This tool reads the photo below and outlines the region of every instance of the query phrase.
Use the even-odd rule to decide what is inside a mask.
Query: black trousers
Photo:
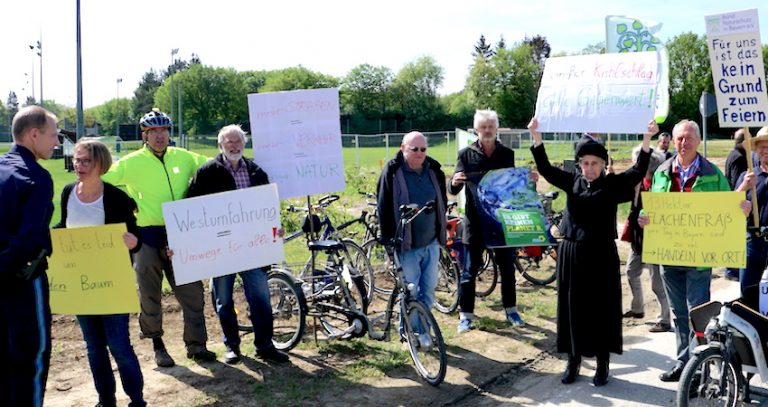
[[[483,252],[486,246],[481,242],[473,242],[465,247],[465,260],[459,287],[459,306],[460,312],[469,313],[474,313],[476,277],[480,269],[483,265]],[[501,294],[503,307],[507,308],[516,306],[515,267],[515,248],[500,248],[498,249],[493,249],[495,259],[499,269],[501,281]]]
[[[49,288],[46,273],[42,272],[32,280],[22,280],[15,277],[7,277],[3,284],[3,293],[0,297],[0,358],[4,365],[0,370],[0,406],[42,406],[51,356],[51,315],[49,303]]]

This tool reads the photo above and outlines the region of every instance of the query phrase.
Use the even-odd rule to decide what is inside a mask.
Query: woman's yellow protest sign
[[[745,194],[737,192],[726,192],[658,193],[642,192],[644,212],[649,218],[650,223],[645,226],[642,257],[643,263],[680,266],[705,267],[746,267],[746,219],[739,205]]]
[[[55,229],[51,231],[53,253],[49,260],[48,276],[50,292],[50,303],[52,312],[59,314],[90,315],[101,315],[139,312],[139,308],[135,276],[131,263],[129,252],[123,241],[123,235],[126,231],[126,225],[122,223],[93,227]]]

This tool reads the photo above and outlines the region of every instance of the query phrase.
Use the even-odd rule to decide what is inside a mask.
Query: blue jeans
[[[407,284],[414,284],[415,288],[412,293],[413,297],[422,302],[428,309],[431,308],[435,300],[435,294],[438,278],[439,245],[436,239],[425,246],[412,249],[399,254],[401,263]]]
[[[689,312],[691,308],[704,303],[710,300],[711,269],[700,270],[690,267],[668,266],[661,266],[661,272],[670,305],[674,314],[677,349],[677,360],[681,363],[686,363],[696,345],[695,341],[692,341],[692,335],[689,324]]]
[[[425,305],[429,311],[435,300],[435,292],[438,280],[438,264],[440,252],[439,248],[439,244],[435,238],[426,246],[416,248],[403,252],[399,253],[400,261],[406,282],[406,284],[413,284],[414,288],[411,293],[413,297]],[[412,320],[413,327],[416,332],[422,332],[419,321]],[[401,318],[401,334],[403,331],[403,322]]]
[[[214,278],[213,283],[213,291],[216,302],[215,306],[223,332],[225,345],[231,348],[239,347],[241,341],[239,335],[237,318],[234,308],[233,291],[236,274],[240,274],[245,294],[250,310],[250,319],[254,329],[254,343],[257,349],[261,351],[272,348],[273,318],[269,294],[267,267],[263,267],[251,270]]]
[[[753,286],[759,284],[768,259],[768,242],[761,238],[749,238],[747,242],[747,261],[746,268],[740,270],[739,279],[742,296],[743,296],[747,287]]]
[[[129,314],[116,314],[114,315],[79,315],[77,318],[86,343],[89,363],[100,403],[106,406],[116,406],[116,385],[109,354],[113,356],[117,365],[124,391],[131,399],[129,406],[145,406],[147,402],[143,401],[143,378],[137,357],[130,342],[129,331]]]

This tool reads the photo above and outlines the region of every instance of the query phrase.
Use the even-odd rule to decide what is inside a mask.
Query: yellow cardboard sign
[[[51,231],[53,254],[49,259],[48,273],[51,311],[55,314],[98,315],[134,313],[139,311],[135,274],[131,264],[129,252],[123,241],[123,235],[126,231],[126,225],[122,223],[93,227],[55,229]]]
[[[740,268],[746,266],[746,219],[739,205],[744,198],[744,194],[739,192],[727,192],[657,193],[643,192],[642,197],[644,212],[649,218],[650,224],[645,225],[642,258],[643,263],[682,266],[709,267],[731,267]]]

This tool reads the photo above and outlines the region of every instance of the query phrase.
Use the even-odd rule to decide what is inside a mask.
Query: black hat
[[[607,163],[608,161],[608,153],[605,147],[597,142],[589,141],[579,146],[579,147],[576,153],[576,157],[579,158],[583,157],[585,155],[591,155],[596,156],[602,159]]]

